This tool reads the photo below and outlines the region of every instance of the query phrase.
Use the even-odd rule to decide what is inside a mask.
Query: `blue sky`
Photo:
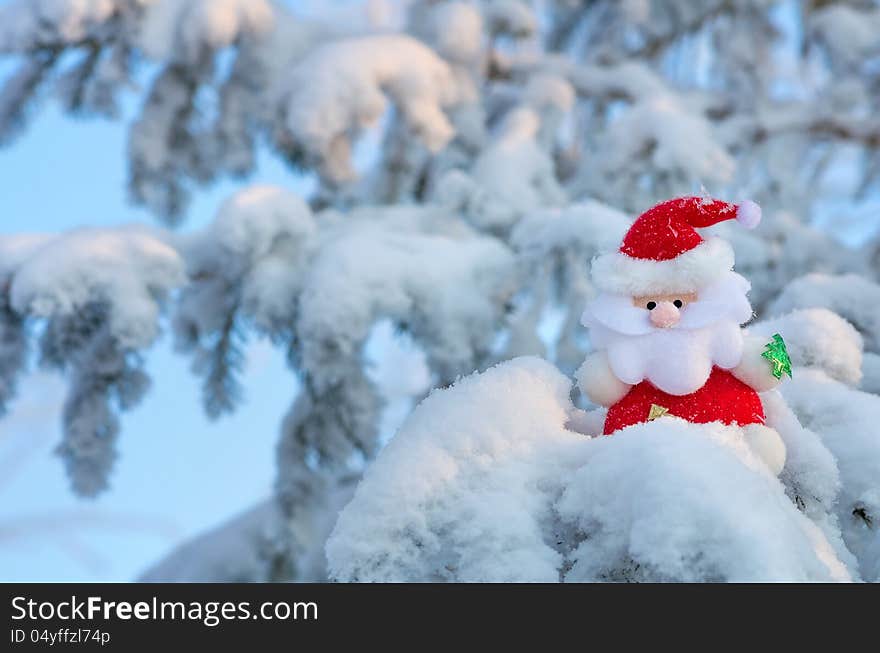
[[[152,391],[137,409],[124,414],[119,457],[109,491],[94,500],[78,500],[70,494],[60,460],[52,452],[60,437],[59,411],[65,387],[58,377],[37,372],[26,378],[10,413],[0,425],[0,503],[0,581],[127,580],[161,556],[174,542],[210,527],[268,495],[274,475],[274,449],[280,420],[296,392],[296,380],[278,353],[265,343],[255,343],[250,350],[244,384],[248,396],[244,406],[234,416],[210,423],[200,410],[198,379],[188,372],[189,360],[173,353],[167,336],[150,351],[147,364],[154,382]],[[52,101],[41,107],[24,136],[9,147],[0,149],[0,233],[62,230],[78,225],[111,225],[136,221],[152,222],[154,218],[126,202],[126,125],[137,106],[130,97],[123,121],[75,120],[61,114]],[[184,228],[190,229],[209,222],[223,199],[247,182],[276,183],[301,192],[306,183],[264,153],[257,174],[246,182],[222,182],[196,195]]]

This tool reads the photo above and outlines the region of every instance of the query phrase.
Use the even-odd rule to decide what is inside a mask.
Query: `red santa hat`
[[[625,236],[619,251],[598,256],[592,263],[592,279],[598,289],[609,293],[636,296],[696,291],[711,283],[733,268],[734,254],[730,244],[718,237],[703,238],[696,230],[733,218],[748,229],[756,228],[761,218],[760,206],[750,200],[737,205],[704,197],[684,197],[665,201],[646,211],[637,218]]]

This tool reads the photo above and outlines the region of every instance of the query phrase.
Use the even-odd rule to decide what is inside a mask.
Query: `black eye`
[[[655,307],[656,309],[656,302],[653,301],[649,301],[646,305],[646,308],[649,310],[653,310]]]
[[[680,299],[676,299],[673,303],[675,307],[680,308],[682,307],[683,303]]]

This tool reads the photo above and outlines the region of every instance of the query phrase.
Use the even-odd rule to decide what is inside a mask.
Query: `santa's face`
[[[583,323],[590,328],[592,342],[596,349],[606,349],[612,370],[621,381],[633,385],[647,379],[668,394],[686,395],[702,387],[715,365],[728,370],[739,363],[742,353],[742,336],[740,325],[748,321],[753,313],[747,298],[750,283],[738,274],[730,271],[712,284],[704,288],[635,297],[602,293],[590,303],[583,316]]]
[[[649,295],[642,295],[632,298],[633,305],[638,308],[645,308],[650,312],[649,318],[652,325],[661,328],[670,328],[675,326],[680,322],[681,312],[685,306],[697,301],[697,292],[674,293]]]

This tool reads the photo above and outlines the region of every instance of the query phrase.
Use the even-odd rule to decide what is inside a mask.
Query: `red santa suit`
[[[669,394],[657,388],[649,381],[643,381],[631,389],[623,398],[609,408],[602,433],[608,435],[625,427],[665,415],[674,416],[696,423],[707,423],[715,421],[743,426],[753,424],[764,424],[765,418],[762,404],[757,392],[730,373],[715,366],[703,387],[693,393],[679,396]]]

